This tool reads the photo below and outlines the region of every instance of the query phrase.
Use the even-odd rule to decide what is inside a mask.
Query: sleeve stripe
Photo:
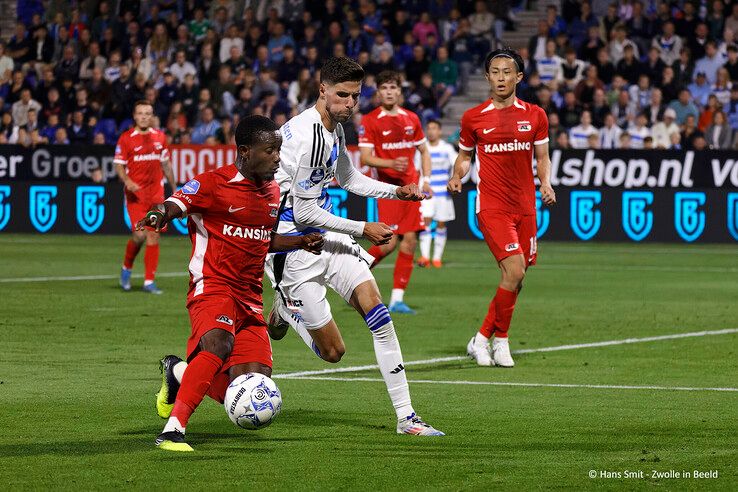
[[[114,159],[113,163],[115,164],[119,164],[126,165],[127,163],[127,161],[122,159]]]
[[[316,150],[317,140],[317,130],[318,124],[314,124],[313,127],[313,139],[311,151],[310,167],[314,167]]]
[[[546,138],[536,141],[534,141],[534,145],[540,145],[545,144],[549,142],[549,138],[547,136]]]
[[[427,142],[427,140],[424,136],[423,138],[415,142],[414,143],[415,146],[419,146]]]
[[[182,212],[187,213],[187,208],[183,202],[177,198],[173,197],[169,197],[165,201],[173,203],[177,205],[182,211]]]
[[[373,143],[361,142],[357,145],[360,147],[364,147],[373,148],[374,146],[374,144]]]
[[[314,133],[313,148],[311,155],[311,167],[321,167],[322,163],[323,156],[325,151],[325,139],[322,133],[322,129],[320,123],[315,123],[313,129]]]
[[[473,147],[469,147],[462,145],[464,144],[459,143],[459,148],[465,151],[472,151],[473,149]]]
[[[317,128],[319,139],[319,148],[317,156],[316,155],[317,159],[315,167],[321,167],[326,145],[325,139],[323,135],[321,125],[318,123]]]

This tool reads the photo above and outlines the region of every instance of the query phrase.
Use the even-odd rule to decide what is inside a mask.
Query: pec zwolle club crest
[[[87,233],[93,233],[98,229],[104,220],[105,210],[104,206],[100,201],[106,192],[103,186],[79,186],[76,192],[76,211],[77,221],[80,227]]]
[[[595,209],[595,205],[600,204],[602,197],[600,191],[573,191],[570,196],[571,197],[570,212],[570,221],[572,229],[577,236],[583,240],[588,240],[595,236],[599,230],[601,225],[601,211]]]
[[[42,186],[34,186],[29,189],[29,205],[30,219],[32,224],[39,232],[44,233],[50,230],[56,221],[57,217],[57,204],[52,201],[57,195],[58,191],[56,186],[50,186],[44,185]]]
[[[622,196],[622,221],[623,229],[630,238],[635,241],[640,241],[649,235],[653,226],[653,212],[646,208],[653,203],[654,198],[653,193],[648,191],[631,192],[624,192]]]
[[[691,242],[695,240],[703,233],[705,226],[705,212],[699,208],[704,206],[706,201],[705,193],[701,192],[677,192],[674,197],[675,201],[674,205],[675,209],[675,228],[680,237],[686,241]]]

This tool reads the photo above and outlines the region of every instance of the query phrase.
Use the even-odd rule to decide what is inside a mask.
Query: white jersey
[[[434,196],[443,196],[447,194],[447,183],[451,176],[451,172],[458,154],[453,146],[446,141],[440,140],[433,146],[429,141],[427,144],[431,159],[431,188]],[[416,168],[420,168],[421,164],[420,154],[416,152],[415,159]]]

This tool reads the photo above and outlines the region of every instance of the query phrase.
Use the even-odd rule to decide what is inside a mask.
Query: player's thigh
[[[339,329],[335,321],[332,319],[321,328],[310,331],[310,334],[318,349],[322,358],[330,362],[338,362],[345,352],[345,346]]]
[[[189,313],[191,325],[191,333],[187,343],[187,357],[189,361],[200,351],[202,338],[212,330],[222,330],[234,337],[237,317],[236,306],[233,298],[229,295],[224,294],[211,294],[199,296],[188,302],[187,308]]]
[[[344,234],[330,233],[326,235],[323,254],[330,254],[330,260],[326,277],[328,285],[346,301],[350,302],[354,290],[363,283],[374,278],[369,268],[373,260],[372,256],[367,252],[350,236]]]
[[[374,278],[372,278],[358,285],[354,290],[349,301],[349,303],[361,316],[365,318],[367,314],[378,305],[382,303],[381,294]]]
[[[480,211],[477,215],[478,222],[485,241],[498,263],[506,258],[511,256],[524,254],[518,234],[517,223],[515,216],[504,212],[485,210],[487,211]]]

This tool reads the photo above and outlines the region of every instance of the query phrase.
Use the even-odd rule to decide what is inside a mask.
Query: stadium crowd
[[[399,70],[403,75],[404,105],[417,112],[423,121],[440,117],[452,95],[464,92],[488,50],[499,44],[505,30],[516,29],[516,12],[529,7],[527,0],[361,0],[355,1],[323,0],[102,0],[98,1],[18,0],[15,32],[0,34],[0,143],[19,143],[23,145],[79,143],[114,144],[120,132],[131,126],[132,103],[142,98],[152,102],[159,125],[172,143],[230,143],[238,120],[248,114],[265,114],[280,124],[316,102],[321,62],[330,55],[345,55],[358,60],[367,72],[359,108],[364,115],[377,106],[375,75],[384,70]],[[549,115],[552,148],[738,149],[738,1],[563,0],[549,4],[527,46],[517,47],[525,61],[525,78],[519,90],[522,99],[541,105]],[[356,143],[360,113],[346,129],[348,143]]]

